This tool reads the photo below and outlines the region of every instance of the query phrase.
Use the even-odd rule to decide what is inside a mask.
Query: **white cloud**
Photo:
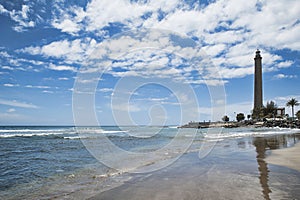
[[[296,94],[298,95],[294,95],[282,96],[278,96],[274,98],[276,102],[281,102],[283,106],[284,105],[288,102],[286,101],[288,101],[293,98],[298,99],[300,99],[300,95]]]
[[[7,10],[3,7],[4,6],[0,4],[0,13],[7,13],[9,11]]]
[[[209,55],[209,56],[214,57],[225,51],[227,48],[228,47],[224,44],[219,44],[215,45],[205,46],[201,49],[205,50],[203,51]]]
[[[75,72],[78,70],[74,67],[62,65],[55,65],[51,63],[49,66],[49,69],[57,71],[70,71]]]
[[[67,57],[68,54],[73,54],[71,55],[83,53],[83,50],[81,49],[80,40],[78,39],[71,41],[66,40],[53,42],[49,44],[42,47],[41,52],[43,54],[50,57],[56,57],[58,58],[63,57]]]
[[[199,80],[186,80],[185,83],[190,84],[204,84],[210,86],[222,86],[226,84],[227,83],[229,82],[227,80],[217,79],[201,79]]]
[[[70,79],[66,77],[65,77],[62,77],[58,78],[58,80],[61,80],[66,81]]]
[[[252,68],[254,67],[248,67],[244,68],[221,68],[220,71],[220,75],[224,78],[229,79],[233,78],[246,77],[244,76],[249,75],[253,74],[254,69]]]
[[[60,16],[53,18],[52,25],[56,28],[60,29],[62,32],[66,32],[74,35],[78,33],[78,31],[82,30],[90,32],[98,31],[102,29],[112,23],[116,22],[127,25],[128,27],[135,28],[141,26],[142,24],[147,25],[145,24],[152,25],[158,22],[158,18],[159,12],[168,13],[172,12],[179,7],[182,7],[183,2],[178,0],[169,1],[159,0],[152,0],[144,2],[138,2],[118,0],[113,1],[105,0],[93,0],[89,2],[84,10],[76,6],[71,7],[66,11],[65,9],[57,7]],[[151,15],[145,22],[141,17],[147,13]]]
[[[75,34],[80,31],[85,31],[89,32],[98,31],[112,23],[118,22],[128,27],[134,27],[161,28],[192,36],[196,36],[201,39],[210,44],[235,44],[238,42],[248,41],[253,47],[266,46],[278,48],[289,48],[295,50],[299,50],[299,23],[297,24],[299,9],[299,2],[291,0],[285,1],[281,1],[273,0],[261,2],[261,11],[257,7],[257,0],[250,0],[242,3],[238,0],[218,0],[201,9],[190,8],[181,1],[177,0],[173,1],[153,0],[144,3],[138,2],[139,3],[119,0],[112,2],[108,0],[91,0],[84,9],[75,6],[66,11],[61,8],[58,8],[61,14],[53,20],[52,25],[64,32]],[[141,18],[145,13],[150,16],[145,20]],[[166,13],[160,21],[159,16],[161,12]],[[220,27],[224,27],[221,33],[215,30]],[[286,13],[287,9],[289,12],[288,16]]]
[[[54,94],[53,93],[55,92],[47,90],[43,90],[42,93]]]
[[[251,33],[252,39],[251,37],[252,42],[258,45],[264,45],[281,49],[285,48],[289,48],[293,50],[299,50],[299,34],[296,34],[296,31],[299,30],[299,24],[294,25],[297,21],[299,16],[299,2],[297,1],[290,0],[283,2],[274,0],[272,1],[267,1],[263,2],[262,6],[262,10],[251,13],[242,13],[237,20],[233,23],[233,27],[242,27],[248,29]],[[286,13],[288,10],[288,14]]]
[[[13,71],[23,71],[39,72],[41,71],[41,67],[46,65],[46,62],[37,60],[33,60],[29,59],[21,58],[19,55],[11,53],[10,54],[4,51],[2,52],[0,52],[0,54],[1,60],[3,64],[0,68],[1,69]],[[19,53],[23,53],[23,50],[17,50],[14,52]]]
[[[3,85],[3,86],[8,87],[19,87],[21,85],[17,84],[6,83],[4,84]]]
[[[6,58],[11,58],[11,54],[10,56],[6,51],[2,50],[2,47],[1,49],[0,56]]]
[[[0,13],[2,13],[8,15],[16,24],[13,28],[14,30],[18,32],[22,32],[26,30],[27,28],[31,28],[35,26],[35,22],[31,20],[30,21],[29,15],[31,11],[30,7],[27,5],[22,5],[22,6],[21,10],[14,10],[10,11],[6,9],[1,5],[0,6]]]
[[[289,67],[294,63],[291,61],[284,61],[282,62],[281,62],[277,65],[279,69],[280,68],[285,68]]]
[[[59,41],[55,41],[40,47],[38,46],[32,46],[21,49],[19,52],[32,54],[33,55],[42,55],[46,57],[52,57],[60,59],[63,59],[64,62],[70,64],[79,63],[81,64],[87,56],[91,54],[91,51],[92,53],[96,44],[97,44],[95,40],[91,38],[85,38],[83,39],[67,40],[67,39]]]
[[[247,35],[247,33],[243,31],[239,30],[234,31],[230,30],[229,31],[225,31],[217,32],[210,34],[205,34],[205,42],[209,43],[210,44],[233,44],[235,43],[244,41],[245,35]]]
[[[136,2],[117,0],[113,2],[106,0],[91,0],[84,9],[76,6],[71,7],[67,10],[57,7],[59,13],[51,22],[54,27],[68,33],[75,35],[82,31],[89,33],[104,32],[103,28],[113,23],[118,23],[130,28],[142,27],[164,29],[184,35],[196,37],[199,39],[198,44],[203,46],[202,50],[206,52],[216,67],[220,67],[220,74],[227,79],[244,77],[253,74],[253,60],[255,48],[260,48],[262,52],[264,72],[276,71],[294,65],[293,61],[286,60],[271,51],[285,48],[298,51],[300,47],[299,28],[300,28],[298,11],[299,1],[288,0],[284,2],[273,0],[261,2],[261,8],[257,8],[257,0],[250,0],[242,3],[238,0],[219,0],[212,2],[207,6],[200,9],[187,6],[184,2],[178,0],[170,2],[159,0],[153,0],[142,2]],[[23,52],[61,59],[62,66],[53,66],[53,70],[76,70],[67,65],[80,64],[88,58],[92,60],[94,55],[97,60],[107,57],[102,66],[94,66],[86,69],[85,72],[97,72],[105,70],[105,66],[120,67],[127,70],[119,72],[109,71],[115,76],[122,76],[126,75],[139,76],[151,75],[162,77],[171,75],[179,80],[179,76],[190,77],[189,82],[200,83],[205,81],[191,78],[196,67],[186,66],[180,69],[175,67],[185,62],[176,56],[170,59],[162,54],[151,57],[151,51],[147,52],[128,53],[123,56],[125,52],[134,48],[141,49],[146,47],[163,49],[167,47],[170,51],[188,59],[198,54],[194,47],[184,48],[174,45],[170,45],[170,39],[154,31],[145,38],[135,38],[125,35],[119,39],[105,40],[99,45],[93,38],[55,41],[40,47],[34,46],[23,48]],[[216,71],[203,66],[196,68],[204,79],[217,85],[214,75]],[[23,13],[25,17],[28,12],[28,8],[24,8]],[[203,69],[208,70],[207,75],[202,75]],[[141,19],[145,14],[148,14],[148,19]],[[144,58],[138,63],[136,58]],[[118,57],[118,62],[111,62]],[[288,9],[290,14],[285,14]],[[121,60],[120,56],[126,57]]]
[[[13,70],[15,69],[9,66],[2,66],[1,68],[5,70]]]
[[[47,86],[36,86],[30,85],[26,85],[25,88],[31,88],[44,89],[48,89],[51,87]]]
[[[290,75],[282,74],[278,74],[273,77],[276,79],[288,79],[297,78],[297,75]]]
[[[114,90],[114,88],[102,88],[97,91],[104,92],[113,92]]]
[[[63,20],[59,22],[60,21],[55,21],[51,24],[56,28],[59,29],[61,29],[62,32],[72,33],[80,31],[80,26],[79,28],[78,24],[73,21],[69,19],[63,19]]]
[[[22,102],[19,102],[15,100],[8,100],[0,99],[0,104],[5,105],[16,107],[25,108],[31,108],[35,109],[39,108],[39,107],[35,105]]]
[[[16,109],[12,108],[11,108],[6,111],[9,113],[11,113],[16,111]]]

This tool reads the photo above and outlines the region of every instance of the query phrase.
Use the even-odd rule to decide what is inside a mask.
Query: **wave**
[[[67,139],[74,140],[81,139],[86,139],[84,137],[76,136],[67,136],[62,138]],[[87,138],[88,138],[88,137],[87,136]]]
[[[69,131],[66,129],[2,129],[1,131],[0,129],[0,133],[14,133],[16,132],[21,133],[36,132],[56,132]]]
[[[203,134],[205,139],[212,140],[224,139],[229,138],[238,138],[254,136],[276,135],[285,134],[290,134],[299,133],[300,131],[300,129],[281,128],[279,128],[275,127],[276,128],[252,129],[254,130],[240,131],[235,131],[224,133],[221,132],[217,134],[209,134],[205,133]]]
[[[104,134],[108,134],[119,133],[126,133],[130,131],[103,131]]]
[[[103,134],[107,134],[122,133],[126,133],[129,131],[125,130],[105,130],[98,128],[76,128],[76,131],[81,134],[82,133],[89,133],[93,134],[91,133],[99,134],[99,133]]]
[[[2,134],[1,133],[0,138],[4,138],[19,137],[26,137],[41,136],[57,135],[61,135],[66,133],[62,132],[59,132],[55,133],[51,132],[52,133],[24,133],[26,134],[22,133],[8,134]]]
[[[141,129],[115,130],[104,130],[100,128],[86,127],[88,128],[81,128],[73,129],[75,128],[55,129],[56,128],[50,129],[0,129],[0,138],[23,137],[44,136],[59,135],[63,136],[57,136],[65,139],[69,139],[73,140],[78,139],[92,139],[96,138],[100,136],[104,136],[110,138],[122,138],[139,139],[143,140],[148,139],[157,139],[159,138],[172,139],[176,136],[176,132],[172,131],[162,132],[159,134],[153,134],[153,130]],[[224,129],[220,133],[218,128],[218,130],[211,129],[211,131],[206,132],[208,129],[205,131],[197,132],[196,138],[200,137],[207,140],[212,140],[230,138],[235,138],[255,136],[266,135],[284,134],[288,134],[299,133],[300,129],[280,128],[277,127],[273,128],[260,128],[254,129],[248,128],[228,129]],[[196,135],[192,134],[187,130],[185,134],[181,136],[184,138],[190,137],[194,137]]]
[[[5,138],[22,137],[34,137],[38,136],[40,137],[47,136],[51,136],[66,135],[76,134],[76,132],[68,132],[70,133],[62,132],[44,132],[40,133],[22,133],[4,134],[0,134],[0,138]],[[73,136],[65,136],[61,138],[68,139],[92,139],[97,138],[94,133],[86,135],[88,134],[77,136],[79,135]],[[110,135],[106,137],[126,137],[123,135]],[[109,132],[110,133],[116,133],[115,131]]]
[[[125,133],[129,131],[115,130],[105,130],[97,128],[98,129],[92,128],[76,128],[78,129],[72,128],[65,128],[59,129],[55,128],[45,129],[31,129],[29,128],[21,129],[15,128],[17,129],[0,129],[0,138],[22,137],[45,136],[58,135],[68,134],[66,135],[73,134],[109,134],[107,135]],[[85,136],[81,136],[82,139]]]

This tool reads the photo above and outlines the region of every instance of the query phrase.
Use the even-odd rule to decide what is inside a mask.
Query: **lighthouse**
[[[260,52],[257,48],[256,54],[254,60],[255,67],[254,76],[254,109],[261,109],[263,106],[263,96],[262,79],[262,58],[260,54]]]

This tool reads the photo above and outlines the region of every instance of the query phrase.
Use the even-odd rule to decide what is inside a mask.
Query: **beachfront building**
[[[276,117],[284,117],[285,115],[285,108],[277,108],[276,111]]]
[[[254,57],[255,64],[254,81],[254,110],[258,110],[262,108],[263,108],[263,98],[262,81],[262,58],[260,54],[260,52],[257,48],[255,59]]]

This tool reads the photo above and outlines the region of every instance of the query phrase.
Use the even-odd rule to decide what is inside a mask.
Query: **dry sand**
[[[290,148],[273,150],[272,151],[271,155],[266,158],[265,161],[271,164],[283,166],[293,169],[294,169],[300,172],[300,143],[297,143],[296,145]]]

